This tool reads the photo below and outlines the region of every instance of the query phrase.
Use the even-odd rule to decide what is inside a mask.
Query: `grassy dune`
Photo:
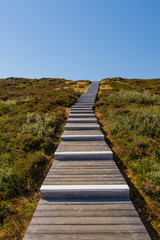
[[[10,79],[0,79],[0,239],[22,239],[26,229],[31,219],[39,198],[39,189],[49,168],[53,162],[53,154],[60,141],[60,136],[63,130],[68,113],[68,108],[77,101],[79,97],[88,87],[90,83],[89,81],[68,81],[64,79],[54,79],[50,78],[36,79],[8,78]],[[100,82],[100,89],[96,105],[96,112],[116,155],[116,159],[117,163],[126,177],[128,182],[132,187],[131,196],[136,204],[136,207],[141,216],[148,220],[146,223],[151,224],[160,236],[160,137],[160,79],[146,80],[114,78],[112,79],[105,79]],[[157,235],[153,233],[153,239],[158,239]]]
[[[53,161],[54,152],[60,141],[60,137],[68,114],[68,108],[77,101],[79,96],[89,87],[90,81],[70,81],[63,79],[54,79],[50,78],[36,79],[12,78],[7,79],[0,79],[0,239],[22,239],[25,231],[31,219],[39,198],[38,192],[47,172]]]
[[[117,164],[123,163],[123,172],[128,176],[130,184],[134,184],[146,204],[146,208],[142,210],[139,204],[140,211],[147,211],[148,221],[152,224],[153,228],[157,231],[160,237],[160,159],[160,83],[160,79],[147,80],[131,79],[114,78],[112,79],[105,79],[101,81],[99,94],[98,95],[98,100],[96,104],[96,112],[109,140],[111,141],[113,149],[117,156]],[[134,199],[136,199],[137,195],[132,193]],[[154,239],[159,239],[155,237]]]

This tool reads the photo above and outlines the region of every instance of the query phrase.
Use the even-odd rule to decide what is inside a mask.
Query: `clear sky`
[[[108,77],[145,78],[160,78],[160,0],[0,0],[0,78],[7,77],[24,77],[31,78],[56,77],[77,80],[81,79],[98,80]]]

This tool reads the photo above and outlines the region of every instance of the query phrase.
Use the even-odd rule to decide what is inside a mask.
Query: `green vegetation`
[[[107,133],[109,138],[113,144],[113,149],[117,155],[123,162],[127,169],[126,172],[128,176],[142,195],[147,203],[148,212],[151,217],[151,223],[156,230],[160,235],[160,156],[160,79],[146,80],[115,78],[111,79],[105,79],[101,81],[97,104],[96,102],[96,110],[99,120],[102,124],[104,129]]]
[[[7,79],[0,79],[0,166],[0,239],[22,239],[29,222],[32,216],[39,198],[38,191],[42,183],[49,168],[53,162],[54,152],[60,141],[60,137],[68,114],[68,108],[77,101],[79,97],[88,87],[90,83],[89,81],[68,81],[64,79],[54,79],[50,78],[34,79],[11,78]]]

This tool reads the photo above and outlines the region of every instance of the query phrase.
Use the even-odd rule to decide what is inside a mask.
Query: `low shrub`
[[[44,178],[44,171],[49,163],[50,159],[50,158],[46,157],[42,152],[36,152],[33,154],[28,154],[25,159],[21,158],[17,160],[15,165],[14,165],[10,168],[6,167],[1,170],[1,176],[0,195],[1,199],[11,198],[15,197],[19,195],[27,195],[33,193],[33,192],[38,190]]]
[[[8,215],[12,213],[13,209],[12,205],[7,201],[0,201],[0,224],[2,224],[4,220],[7,216]]]
[[[36,136],[43,137],[54,137],[55,128],[54,123],[56,116],[55,118],[55,113],[51,114],[53,115],[46,114],[45,116],[35,113],[27,113],[27,116],[26,123],[23,124],[22,129],[19,133],[24,134],[32,134]]]
[[[8,113],[12,111],[11,110],[10,107],[3,104],[0,104],[0,116],[4,116],[3,115]]]
[[[153,94],[147,91],[143,91],[131,90],[132,91],[124,90],[120,90],[118,91],[114,91],[109,94],[106,100],[107,102],[122,103],[124,102],[125,104],[128,103],[134,103],[148,105],[154,105],[152,104],[160,105],[160,96],[155,94]]]

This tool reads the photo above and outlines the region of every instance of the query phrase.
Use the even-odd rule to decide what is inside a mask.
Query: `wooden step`
[[[99,124],[95,123],[82,123],[84,124],[78,123],[68,123],[65,125],[65,129],[68,130],[87,130],[91,129],[92,130],[96,130],[100,129],[100,128]]]
[[[40,190],[41,198],[61,199],[77,199],[81,198],[104,199],[128,199],[129,197],[129,189],[128,185],[57,185],[42,185],[41,189]]]
[[[62,141],[103,141],[104,139],[104,135],[62,135],[61,138]]]
[[[67,118],[67,123],[97,123],[97,119],[95,118],[69,118],[68,120]]]
[[[57,160],[111,160],[113,159],[113,155],[112,151],[105,151],[97,152],[99,151],[93,152],[95,151],[89,152],[58,152],[56,151],[54,155],[54,158]]]
[[[70,118],[88,118],[95,117],[95,114],[91,113],[92,114],[88,113],[89,114],[85,113],[81,114],[83,113],[77,113],[71,114],[70,112],[69,117]]]

